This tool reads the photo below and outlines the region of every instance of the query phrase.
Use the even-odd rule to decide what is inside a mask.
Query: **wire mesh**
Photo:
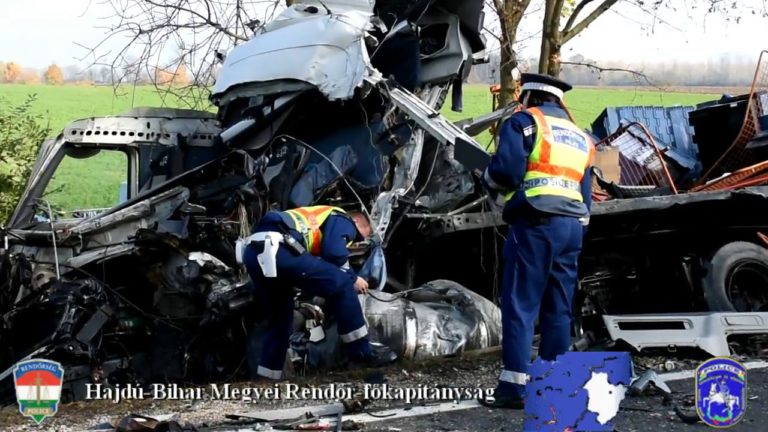
[[[625,186],[638,186],[667,187],[671,189],[673,193],[677,195],[677,189],[671,176],[662,152],[657,145],[653,136],[642,123],[631,123],[620,128],[600,143],[618,149],[620,156],[619,160],[620,166],[620,179],[619,184]]]
[[[760,162],[755,152],[747,148],[747,144],[754,138],[759,130],[758,123],[759,117],[768,115],[768,51],[762,51],[760,55],[753,79],[749,96],[748,108],[739,133],[733,142],[717,161],[710,167],[700,180],[698,187],[704,187],[703,183],[707,182],[714,172],[731,172],[754,165]]]
[[[692,189],[691,192],[698,192],[731,189],[759,184],[766,178],[765,173],[768,172],[768,161],[766,161],[738,170],[733,173]]]

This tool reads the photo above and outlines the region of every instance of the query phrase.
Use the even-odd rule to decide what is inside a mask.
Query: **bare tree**
[[[544,73],[555,77],[559,76],[562,62],[561,55],[561,50],[563,46],[583,31],[598,18],[617,4],[620,0],[544,0],[545,8],[542,31],[542,38],[539,62],[539,73]],[[621,0],[625,3],[630,4],[646,12],[653,17],[654,22],[667,24],[657,16],[657,12],[663,8],[679,13],[683,13],[690,17],[692,11],[698,8],[707,8],[707,14],[719,14],[729,21],[739,22],[744,15],[750,14],[768,17],[768,0],[749,0],[740,2],[719,0],[690,0],[681,5],[679,1],[671,0],[654,0],[650,2],[642,0]],[[595,7],[590,13],[586,14],[587,6]],[[567,20],[561,28],[562,19]]]
[[[620,0],[601,0],[598,7],[580,21],[578,20],[585,7],[595,0],[581,0],[577,3],[568,17],[565,25],[561,29],[561,21],[567,13],[565,9],[568,5],[566,0],[546,0],[543,23],[542,40],[539,62],[539,72],[556,77],[560,74],[561,58],[561,47],[585,29],[601,15],[614,5]]]
[[[514,48],[517,41],[518,32],[518,28],[532,0],[494,0],[489,5],[494,11],[498,20],[499,31],[497,32],[491,30],[490,33],[497,38],[500,48],[500,80],[501,90],[499,100],[500,107],[505,107],[513,101],[515,90],[515,82],[513,78],[512,71],[518,66],[518,61]]]
[[[88,51],[82,60],[90,61],[92,67],[105,66],[110,68],[113,85],[117,91],[131,85],[157,81],[152,79],[158,70],[168,71],[173,74],[179,74],[183,68],[190,79],[184,86],[172,86],[167,83],[156,84],[165,103],[183,104],[192,108],[206,108],[209,104],[210,87],[214,81],[217,63],[217,53],[226,52],[235,46],[248,40],[258,26],[273,16],[281,4],[281,0],[104,0],[113,9],[104,33],[105,37],[97,44],[89,46],[80,45]]]

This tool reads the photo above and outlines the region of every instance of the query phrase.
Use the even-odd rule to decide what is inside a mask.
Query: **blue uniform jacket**
[[[536,135],[536,125],[532,115],[523,111],[515,114],[502,124],[500,132],[498,146],[483,177],[483,182],[489,189],[502,192],[517,190],[521,187],[527,168],[528,158],[534,146]],[[550,214],[580,217],[588,217],[591,204],[591,184],[590,167],[586,168],[581,184],[581,190],[584,203],[564,198],[547,196],[529,199],[522,193],[515,194],[509,202],[505,204],[503,215],[504,220],[508,222],[512,220],[515,215],[519,215],[531,209]],[[537,107],[547,116],[569,119],[567,112],[555,103],[549,102]]]
[[[347,262],[349,254],[347,247],[348,243],[354,240],[357,234],[357,229],[353,222],[347,217],[341,215],[331,214],[321,227],[322,237],[320,249],[320,258],[339,267],[344,266]],[[260,221],[254,231],[276,230],[280,226],[284,226],[282,218],[278,212],[268,212]],[[297,232],[293,230],[292,234],[301,244],[305,246],[303,237]]]

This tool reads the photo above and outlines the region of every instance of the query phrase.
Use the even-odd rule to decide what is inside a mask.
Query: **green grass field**
[[[152,87],[139,87],[134,90],[130,89],[117,97],[111,87],[76,86],[16,85],[0,85],[0,99],[4,99],[13,105],[21,103],[30,95],[34,94],[37,99],[33,106],[33,111],[44,116],[54,136],[71,120],[89,117],[120,114],[134,106],[174,106],[174,102],[163,102],[164,98]],[[125,179],[127,168],[125,156],[118,153],[103,153],[86,160],[68,158],[63,161],[48,189],[48,199],[59,208],[67,210],[105,207],[109,207],[117,203],[119,184]],[[719,97],[719,95],[680,92],[668,93],[645,91],[607,89],[576,89],[568,94],[566,102],[581,127],[587,128],[605,107],[627,105],[637,106],[648,105],[672,106],[677,105],[692,105]],[[491,109],[492,99],[487,86],[482,85],[465,86],[464,113],[450,112],[450,102],[446,103],[444,114],[453,121],[488,113]],[[484,147],[490,143],[490,137],[487,133],[477,138]]]

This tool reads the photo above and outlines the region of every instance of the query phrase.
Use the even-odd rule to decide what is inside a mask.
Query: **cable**
[[[349,182],[346,177],[346,176],[332,160],[314,147],[304,141],[287,134],[283,134],[274,138],[273,142],[278,139],[283,138],[291,139],[315,152],[325,160],[333,167],[361,205],[363,211],[370,221],[371,217],[363,201]]]
[[[396,413],[384,414],[375,414],[371,411],[366,410],[364,413],[371,416],[375,418],[386,418],[391,417],[396,415]]]
[[[378,301],[386,303],[390,303],[398,300],[405,296],[406,294],[417,291],[420,291],[428,288],[426,285],[421,287],[415,288],[407,290],[392,294],[393,298],[388,300],[382,299],[372,294],[372,290],[367,293],[373,298]]]
[[[435,153],[430,170],[423,186],[414,198],[414,202],[421,196],[429,185],[430,180],[431,180],[438,157],[440,153],[440,148],[441,144],[439,142],[436,146]]]
[[[370,126],[368,115],[363,105],[362,100],[358,101],[360,106],[364,119],[365,124],[368,131],[370,140],[369,144],[373,149],[375,151],[380,153],[380,150],[375,146],[374,141],[374,135],[372,130]],[[374,164],[374,174],[379,178],[379,168],[378,164]],[[381,173],[381,178],[385,177],[383,171]]]
[[[51,206],[49,201],[41,198],[38,200],[42,202],[47,206],[49,223],[51,231],[53,248],[54,256],[54,265],[56,272],[56,276],[58,280],[61,276],[58,255],[56,232],[53,223],[53,215]]]

